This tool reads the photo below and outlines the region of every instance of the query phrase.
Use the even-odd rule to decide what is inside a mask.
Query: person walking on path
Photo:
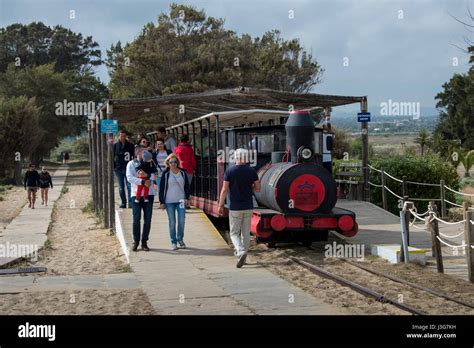
[[[45,166],[42,166],[42,169],[39,175],[39,184],[41,196],[41,205],[43,205],[47,206],[48,204],[48,194],[49,188],[53,189],[52,177],[51,176],[48,171],[47,171]]]
[[[166,168],[165,161],[166,159],[172,152],[165,147],[164,139],[160,138],[156,140],[156,146],[155,150],[153,154],[153,158],[155,165],[157,169],[157,173],[156,184],[159,191],[159,189],[161,176]]]
[[[160,127],[157,132],[158,139],[159,138],[165,139],[164,140],[166,149],[172,152],[173,152],[175,147],[176,147],[176,141],[174,137],[170,134],[167,133],[165,127]]]
[[[133,221],[132,229],[133,231],[133,243],[132,250],[137,251],[141,240],[142,250],[146,251],[150,250],[147,244],[151,227],[151,223],[153,208],[153,203],[156,192],[152,184],[155,179],[155,174],[151,174],[150,179],[141,179],[138,177],[137,168],[144,164],[142,158],[143,154],[146,149],[140,146],[136,151],[136,158],[128,163],[126,169],[126,176],[128,181],[131,185],[131,198]],[[134,200],[137,196],[137,189],[139,185],[144,185],[149,188],[148,195],[148,203],[143,200],[139,200],[138,203]],[[141,213],[143,210],[143,230],[140,234],[141,220]]]
[[[126,179],[126,171],[127,163],[133,159],[134,147],[131,143],[126,140],[127,135],[125,131],[121,130],[118,135],[118,141],[114,145],[114,170],[118,185],[119,193],[121,201],[120,208],[126,208],[127,200],[128,197],[128,207],[131,208],[131,188],[130,184]],[[127,197],[125,191],[125,185],[127,190]]]
[[[67,164],[69,160],[70,157],[69,152],[65,152],[64,157],[64,163]]]
[[[189,185],[191,188],[193,176],[195,172],[197,165],[196,161],[193,147],[189,143],[189,137],[187,134],[183,134],[180,139],[181,141],[179,145],[174,149],[174,152],[177,156],[181,164],[181,168],[185,170],[188,179]]]
[[[39,179],[40,178],[38,173],[36,170],[35,164],[31,163],[30,162],[29,167],[29,168],[26,172],[24,178],[24,187],[26,191],[27,189],[27,195],[29,203],[28,207],[32,209],[36,209],[34,207],[36,199],[36,193],[40,184]]]
[[[166,168],[161,178],[159,191],[160,209],[166,209],[169,222],[169,233],[172,246],[172,250],[178,250],[178,245],[182,248],[186,248],[186,246],[183,239],[184,235],[186,208],[190,194],[187,176],[184,170],[179,167],[179,160],[175,154],[170,154],[165,161]],[[177,222],[176,219],[176,212],[177,214]],[[176,221],[177,223],[177,231],[176,228]]]
[[[238,259],[237,264],[237,268],[241,268],[245,263],[250,243],[250,234],[251,220],[253,208],[253,191],[258,192],[260,189],[260,184],[258,176],[255,170],[246,164],[248,160],[248,150],[242,149],[237,149],[234,155],[235,161],[235,165],[226,169],[224,176],[223,186],[220,194],[219,205],[219,214],[223,214],[225,201],[228,194],[230,202],[229,211],[230,236],[235,249],[235,254]]]

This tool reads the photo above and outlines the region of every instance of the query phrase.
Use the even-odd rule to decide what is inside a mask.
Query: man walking
[[[35,164],[31,163],[30,163],[28,169],[25,174],[24,179],[24,187],[26,191],[27,189],[27,195],[29,203],[28,207],[32,209],[36,209],[34,207],[36,199],[36,193],[40,184],[40,178],[39,174],[36,170],[35,168]]]
[[[176,141],[174,137],[166,132],[166,128],[164,127],[160,127],[157,132],[157,137],[160,138],[164,139],[166,149],[172,152],[174,152],[174,150],[176,146]]]
[[[121,199],[121,203],[120,208],[126,208],[127,200],[125,192],[125,186],[127,187],[128,207],[131,208],[131,203],[130,199],[131,195],[131,188],[130,184],[126,179],[126,171],[127,163],[133,159],[134,147],[131,143],[127,141],[127,135],[125,131],[121,130],[118,135],[118,141],[114,145],[114,170],[116,178],[118,183],[119,193]]]
[[[149,179],[145,179],[139,178],[137,169],[140,165],[144,165],[152,159],[152,154],[140,145],[136,150],[136,159],[128,163],[126,169],[126,176],[127,180],[131,185],[131,198],[133,221],[133,243],[132,250],[137,252],[140,241],[141,241],[142,250],[146,251],[150,250],[147,244],[151,226],[151,221],[153,209],[153,203],[156,192],[152,183],[156,179],[155,174],[151,174]],[[143,185],[149,188],[148,195],[146,200],[139,196],[137,198],[137,189],[139,185]],[[141,213],[143,210],[143,232],[140,234],[141,220]]]
[[[246,164],[248,160],[248,150],[242,149],[237,149],[234,154],[235,162],[234,166],[227,168],[224,175],[224,181],[220,196],[219,205],[219,213],[223,215],[225,199],[228,193],[230,202],[229,211],[230,236],[235,249],[235,255],[238,257],[237,268],[241,268],[245,262],[250,244],[250,230],[253,207],[253,191],[258,192],[260,189],[260,184],[258,176],[255,170]]]

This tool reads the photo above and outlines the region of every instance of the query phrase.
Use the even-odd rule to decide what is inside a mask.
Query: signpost
[[[101,131],[102,134],[111,133],[115,134],[118,133],[118,120],[104,119],[103,119],[100,121]]]
[[[358,118],[358,122],[370,122],[371,120],[371,116],[370,112],[361,112],[357,114]]]

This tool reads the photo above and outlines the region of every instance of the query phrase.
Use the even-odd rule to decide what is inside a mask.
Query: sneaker
[[[139,200],[137,199],[134,200],[135,203],[139,203]]]
[[[144,202],[147,203],[150,201],[148,199],[144,199]]]
[[[150,250],[147,244],[147,242],[142,242],[142,250],[147,251],[149,251]]]
[[[137,250],[138,252],[138,244],[140,243],[136,242],[133,242],[132,249],[132,250],[136,252]]]
[[[243,253],[239,258],[236,266],[237,268],[241,268],[245,263],[247,255],[247,253]]]
[[[172,246],[172,250],[178,250],[178,249],[177,245],[173,243]]]
[[[185,245],[184,241],[178,241],[179,247],[185,249],[186,247],[186,243]]]
[[[42,200],[41,205],[44,205],[44,201],[43,202]]]
[[[123,208],[121,209],[126,208],[126,205],[125,204],[121,204],[119,207],[119,208]]]

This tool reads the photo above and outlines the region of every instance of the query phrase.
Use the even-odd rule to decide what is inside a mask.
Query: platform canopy
[[[266,89],[259,89],[243,87],[229,89],[219,89],[205,92],[170,95],[144,98],[110,99],[102,106],[103,110],[109,102],[113,109],[113,118],[119,120],[119,124],[125,125],[131,123],[143,122],[157,126],[174,124],[186,121],[211,112],[258,109],[277,110],[288,110],[291,104],[296,109],[312,109],[333,107],[361,102],[367,97],[363,96],[349,96],[327,95],[308,93],[302,94]]]

